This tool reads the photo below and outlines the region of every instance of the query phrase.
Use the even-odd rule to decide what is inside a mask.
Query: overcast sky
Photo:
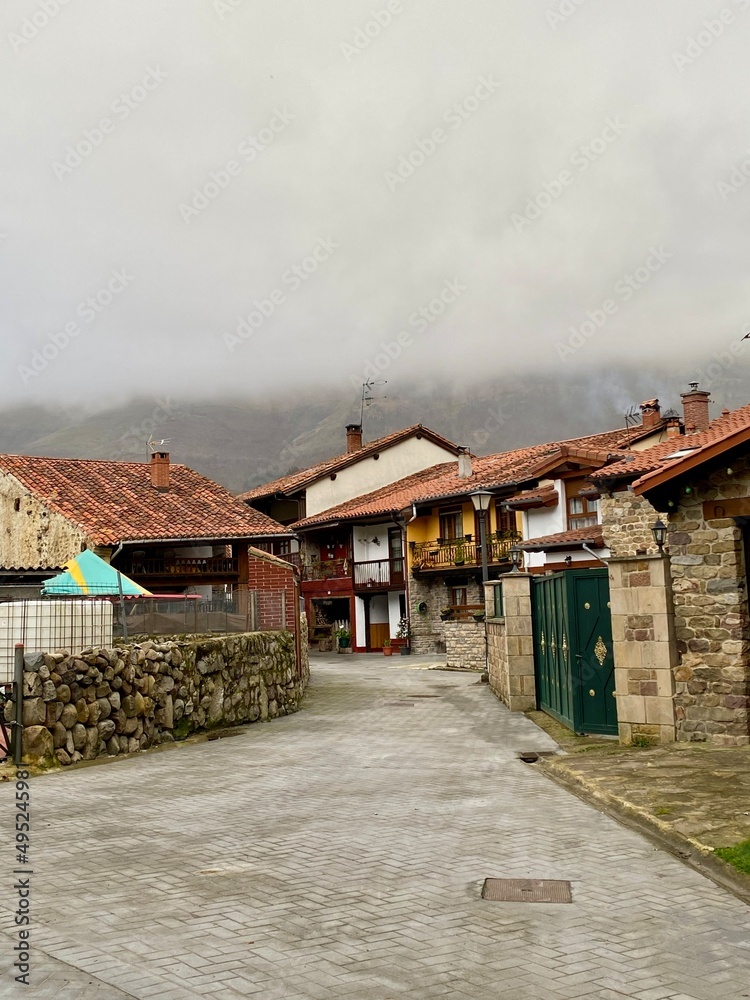
[[[316,0],[3,0],[0,18],[0,131],[2,146],[0,223],[2,403],[68,400],[82,389],[94,404],[118,403],[131,394],[255,395],[284,386],[341,386],[378,371],[390,381],[428,375],[470,377],[556,365],[566,368],[641,358],[644,365],[715,352],[747,371],[749,360],[727,352],[750,326],[748,254],[750,181],[750,0]]]

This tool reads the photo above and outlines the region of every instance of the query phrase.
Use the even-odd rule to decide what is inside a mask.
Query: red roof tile
[[[525,490],[518,493],[505,502],[515,510],[526,510],[544,506],[555,506],[559,501],[559,495],[553,484],[551,484],[537,488]]]
[[[722,442],[729,441],[731,437],[750,428],[750,404],[721,416],[713,421],[707,430],[696,434],[674,436],[646,450],[632,453],[622,460],[608,465],[592,474],[589,478],[598,482],[618,479],[637,480],[636,486],[640,486],[648,474],[659,472],[669,467],[677,467],[684,460],[692,458],[698,450],[702,451]],[[671,458],[678,452],[690,452],[677,458]]]
[[[594,548],[604,548],[604,543],[601,523],[590,527],[574,529],[532,539],[519,543],[519,547],[527,551],[541,551],[556,548],[572,548],[581,547],[584,542]]]
[[[623,433],[622,429],[568,441],[542,444],[479,458],[472,459],[472,477],[458,478],[458,462],[447,462],[434,466],[375,491],[304,519],[291,526],[295,531],[341,520],[353,520],[381,515],[392,515],[409,507],[414,503],[422,503],[466,495],[480,489],[495,489],[534,479],[533,471],[542,459],[559,451],[561,444],[600,449],[604,446],[614,450]]]
[[[159,492],[152,486],[150,467],[144,463],[0,455],[0,472],[9,473],[47,506],[78,526],[97,545],[117,545],[120,541],[195,540],[219,540],[235,538],[259,538],[290,533],[289,529],[243,503],[222,487],[186,466],[174,464],[170,466],[170,486],[167,492]]]
[[[366,444],[356,452],[342,454],[297,472],[256,487],[240,495],[240,499],[246,502],[276,494],[289,495],[295,493],[324,476],[329,475],[372,455],[418,434],[439,445],[457,454],[458,448],[452,442],[421,424],[417,424],[392,433]]]

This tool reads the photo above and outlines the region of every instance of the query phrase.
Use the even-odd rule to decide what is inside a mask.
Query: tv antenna
[[[630,437],[629,432],[631,428],[637,425],[641,422],[641,415],[640,408],[634,404],[633,404],[624,415],[626,432],[628,432],[628,445],[630,442]]]
[[[152,434],[150,434],[147,443],[147,454],[149,457],[153,454],[159,451],[170,442],[171,438],[166,438],[158,440],[154,439]]]
[[[369,407],[376,398],[373,394],[374,387],[388,384],[386,380],[378,380],[368,379],[362,386],[361,406],[360,417],[360,425],[362,425],[364,412],[365,407]],[[377,397],[378,400],[387,398],[385,395]]]

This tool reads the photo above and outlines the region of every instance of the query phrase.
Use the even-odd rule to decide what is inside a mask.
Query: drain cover
[[[540,758],[556,756],[556,752],[547,750],[545,751],[517,751],[517,757],[524,762],[529,763],[534,763],[540,759]]]
[[[555,880],[507,879],[487,878],[484,883],[481,898],[492,901],[556,903],[572,903],[571,883],[569,881]]]

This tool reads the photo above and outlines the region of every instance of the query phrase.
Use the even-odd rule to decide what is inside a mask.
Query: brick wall
[[[276,557],[250,548],[249,557],[249,589],[256,592],[257,607],[259,618],[259,627],[264,630],[288,629],[297,633],[298,603],[298,595],[299,591],[296,572],[293,567]]]

